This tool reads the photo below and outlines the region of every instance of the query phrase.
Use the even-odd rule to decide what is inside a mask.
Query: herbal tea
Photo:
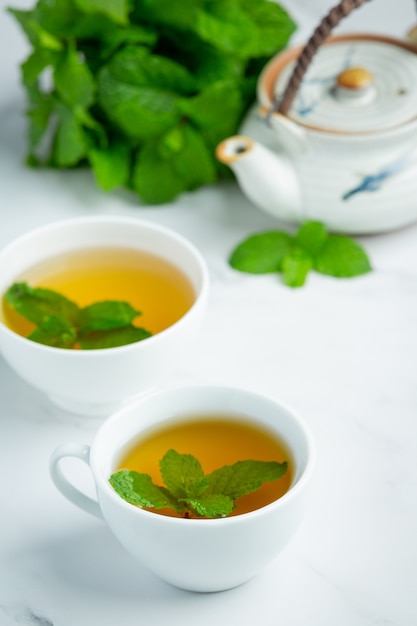
[[[176,517],[221,517],[246,513],[262,507],[278,499],[289,490],[293,476],[292,457],[286,445],[267,430],[260,427],[244,417],[233,415],[202,415],[151,429],[123,451],[110,481],[117,492],[128,501],[158,513]],[[171,503],[164,505],[167,490]],[[178,500],[187,504],[178,506]]]
[[[126,302],[142,314],[132,324],[148,330],[152,335],[167,328],[179,320],[192,305],[195,299],[194,289],[186,276],[172,264],[155,255],[133,249],[110,247],[75,251],[54,257],[33,266],[16,278],[16,281],[24,281],[35,287],[53,290],[73,301],[80,307],[87,307],[93,303],[105,301],[119,301]],[[3,316],[5,324],[12,330],[25,337],[34,331],[35,325],[17,312],[3,299]]]

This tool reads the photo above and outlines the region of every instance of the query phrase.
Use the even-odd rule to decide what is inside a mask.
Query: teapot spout
[[[277,218],[298,223],[303,219],[301,212],[301,195],[298,178],[292,163],[287,157],[276,154],[262,145],[245,136],[241,135],[231,137],[223,141],[217,146],[216,153],[217,159],[231,168],[235,174],[242,190],[255,205]]]

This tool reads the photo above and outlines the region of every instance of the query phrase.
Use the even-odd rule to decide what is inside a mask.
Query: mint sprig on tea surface
[[[132,325],[132,321],[142,313],[134,309],[128,302],[106,300],[81,308],[78,305],[56,291],[43,288],[33,288],[24,282],[13,284],[7,291],[4,296],[7,303],[18,313],[37,326],[26,338],[48,346],[70,349],[76,347],[83,349],[101,349],[121,346],[136,342],[150,337],[152,333],[145,329]]]
[[[131,504],[150,509],[170,508],[186,517],[222,518],[230,515],[235,507],[235,499],[258,490],[263,483],[276,480],[282,477],[287,472],[287,463],[245,460],[217,469],[206,476],[198,459],[191,454],[181,454],[171,448],[160,461],[160,470],[165,486],[155,485],[149,475],[124,469],[112,474],[109,480],[111,485],[120,496]]]
[[[371,264],[366,253],[360,245],[349,237],[329,234],[322,222],[310,221],[301,226],[294,237],[280,231],[269,231],[252,235],[237,246],[230,256],[229,262],[232,267],[239,271],[254,274],[262,274],[280,272],[284,283],[291,287],[300,287],[304,285],[308,274],[311,270],[337,278],[348,278],[366,274],[372,270]]]

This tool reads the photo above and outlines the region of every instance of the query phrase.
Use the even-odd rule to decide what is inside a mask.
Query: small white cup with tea
[[[95,415],[108,415],[131,399],[154,388],[168,377],[185,358],[202,323],[208,297],[208,271],[204,260],[196,247],[183,237],[169,229],[141,219],[112,216],[78,218],[56,222],[32,231],[16,239],[0,252],[0,293],[3,298],[3,305],[0,309],[0,351],[11,367],[28,383],[47,394],[54,403],[76,413]],[[101,349],[67,349],[38,343],[23,336],[10,325],[4,295],[12,284],[36,281],[31,287],[49,287],[57,272],[66,278],[66,288],[73,288],[84,280],[82,296],[87,299],[100,286],[104,288],[102,300],[123,300],[135,296],[138,302],[134,309],[143,310],[144,327],[148,326],[147,311],[156,305],[152,293],[147,293],[149,281],[160,280],[159,309],[154,315],[169,313],[170,302],[174,298],[172,288],[174,281],[178,281],[187,292],[171,318],[156,321],[157,330],[147,339],[126,345]],[[136,262],[146,281],[132,287],[122,271],[136,270]],[[117,293],[124,287],[124,299],[106,295],[107,284],[112,281]],[[117,271],[123,273],[114,277],[113,258],[117,260]],[[72,268],[78,268],[78,276],[71,276]],[[89,271],[90,283],[84,281]]]
[[[301,419],[274,399],[247,390],[221,386],[191,386],[167,389],[144,396],[106,420],[97,433],[91,447],[78,443],[61,444],[52,454],[50,468],[52,479],[63,495],[82,509],[104,520],[122,545],[145,566],[160,578],[175,586],[191,591],[208,592],[230,589],[249,580],[263,570],[287,544],[294,534],[308,509],[309,489],[314,460],[314,446],[311,435]],[[130,450],[137,448],[139,462],[150,454],[155,454],[162,441],[180,454],[198,456],[208,450],[208,455],[217,456],[219,465],[227,465],[229,456],[235,464],[237,455],[242,454],[248,459],[256,460],[264,446],[256,449],[258,437],[268,437],[271,445],[279,445],[284,454],[290,476],[286,488],[265,505],[225,517],[209,519],[174,513],[175,517],[132,504],[121,497],[108,480],[119,470]],[[60,463],[65,457],[76,457],[89,465],[95,484],[98,501],[80,492],[62,470]],[[251,429],[252,435],[235,436],[236,445],[216,430],[220,423],[222,428]],[[212,471],[205,464],[202,459],[201,464],[206,473]],[[145,441],[149,446],[146,452],[140,452]],[[194,429],[194,436],[188,436],[190,424]],[[208,437],[204,428],[214,428]],[[197,455],[194,444],[200,447]],[[280,482],[281,478],[266,485]],[[251,498],[253,493],[240,499]]]

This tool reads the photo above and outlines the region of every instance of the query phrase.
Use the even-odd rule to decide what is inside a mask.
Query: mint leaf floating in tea
[[[87,306],[81,310],[78,319],[81,330],[85,333],[93,331],[121,328],[130,324],[137,316],[141,315],[141,312],[134,309],[129,303],[118,301],[103,301]]]
[[[33,288],[23,282],[12,284],[5,294],[5,298],[9,305],[25,318],[39,326],[47,317],[58,317],[64,319],[71,325],[76,325],[80,310],[76,304],[57,292],[48,289],[40,288]]]
[[[358,243],[348,237],[328,234],[325,225],[320,222],[310,221],[301,226],[294,237],[280,231],[269,231],[252,235],[237,246],[229,258],[229,264],[238,271],[255,274],[263,274],[281,271],[284,284],[291,287],[299,287],[303,286],[310,270],[313,269],[317,272],[339,278],[349,278],[368,273],[373,269],[366,253]]]
[[[65,319],[55,316],[45,317],[40,324],[27,338],[35,342],[54,347],[65,348],[73,348],[77,341],[77,330],[69,324]]]
[[[33,288],[23,282],[13,284],[7,291],[4,297],[7,303],[18,313],[37,326],[27,337],[30,340],[53,347],[64,348],[99,349],[117,347],[137,342],[149,337],[153,334],[146,329],[136,326],[132,323],[141,313],[126,302],[120,301],[106,301],[94,303],[81,309],[76,304],[62,295],[52,290],[41,288]]]
[[[89,333],[84,334],[81,330],[79,334],[79,344],[82,349],[102,349],[122,346],[138,342],[153,335],[145,329],[130,325],[114,329],[110,328],[106,330],[89,332]]]
[[[259,489],[263,483],[273,481],[282,477],[287,472],[287,463],[247,460],[219,468],[210,474],[205,475],[199,460],[191,454],[181,454],[171,448],[160,461],[160,469],[165,486],[156,486],[149,475],[125,469],[115,473],[109,479],[112,486],[121,497],[132,504],[151,509],[171,508],[185,517],[198,517],[217,518],[229,516],[235,507],[235,500]]]

